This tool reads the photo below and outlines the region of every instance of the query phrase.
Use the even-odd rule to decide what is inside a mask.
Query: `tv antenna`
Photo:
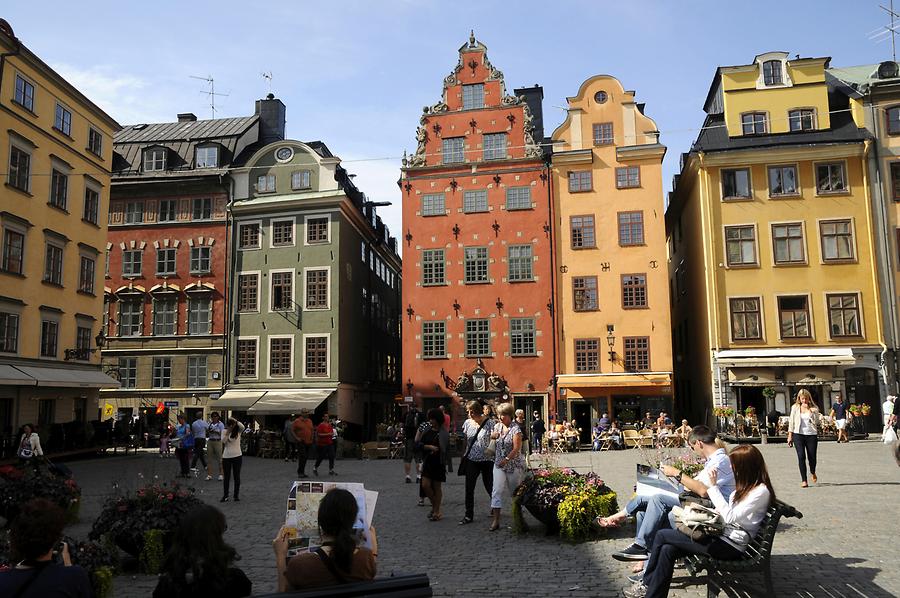
[[[893,8],[893,0],[890,0],[889,6],[880,5],[878,6],[890,16],[890,24],[873,30],[869,35],[869,39],[876,43],[880,43],[887,40],[889,35],[891,41],[892,59],[895,63],[897,59],[896,52],[896,38],[898,23],[900,16]]]
[[[261,77],[265,79],[267,81],[268,87],[268,91],[271,95],[272,89],[272,82],[273,76],[272,71],[261,72]]]
[[[188,76],[191,78],[207,82],[210,90],[199,92],[207,95],[209,98],[212,117],[214,120],[216,117],[215,96],[227,97],[229,94],[215,92],[215,87],[214,78],[210,76],[205,77],[197,76]]]

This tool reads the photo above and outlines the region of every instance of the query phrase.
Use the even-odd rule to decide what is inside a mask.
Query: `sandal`
[[[440,514],[429,513],[428,518],[428,520],[434,522],[439,521],[442,519],[442,515]]]
[[[491,524],[491,525],[488,529],[488,531],[494,532],[492,531],[497,531],[499,528],[500,527],[499,522],[495,522]]]
[[[598,517],[594,520],[598,526],[602,528],[617,528],[621,526],[621,521],[614,520],[610,517]]]
[[[459,525],[463,525],[472,523],[473,519],[470,517],[464,517],[463,519],[459,521]]]

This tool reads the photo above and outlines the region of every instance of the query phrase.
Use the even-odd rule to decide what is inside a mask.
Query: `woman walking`
[[[227,502],[229,498],[230,481],[233,473],[234,477],[234,489],[233,498],[235,502],[239,501],[240,477],[242,462],[241,435],[245,426],[233,418],[228,418],[226,428],[222,439],[223,445],[222,465],[224,472],[224,492],[220,502]]]
[[[787,438],[788,447],[794,446],[797,453],[801,478],[801,487],[808,488],[807,473],[807,460],[811,477],[813,483],[817,483],[816,467],[817,463],[817,436],[821,419],[821,415],[808,390],[802,388],[797,394],[796,402],[791,408]]]
[[[179,477],[186,478],[190,477],[190,461],[191,451],[193,447],[193,433],[190,425],[186,423],[186,418],[184,414],[179,414],[177,417],[178,424],[175,431],[176,436],[175,441],[176,445],[175,452],[179,461],[180,469]]]
[[[467,450],[461,465],[462,473],[465,477],[465,514],[458,524],[462,525],[472,523],[474,516],[474,493],[477,480],[481,475],[484,487],[489,496],[493,492],[493,458],[484,454],[491,439],[491,433],[496,421],[486,416],[485,410],[478,401],[472,400],[467,403],[467,411],[469,418],[463,423],[463,432],[467,440]]]
[[[496,440],[496,452],[493,470],[493,486],[491,498],[492,521],[488,531],[496,531],[499,526],[503,495],[507,493],[511,497],[521,481],[525,470],[525,462],[522,454],[523,434],[518,422],[513,421],[514,407],[511,403],[504,403],[499,406],[497,410],[501,422],[494,427],[491,437]]]
[[[438,521],[442,519],[441,505],[442,501],[442,484],[446,479],[446,470],[443,457],[446,451],[442,449],[441,432],[444,422],[443,412],[439,409],[430,409],[427,415],[429,427],[422,435],[419,444],[419,449],[424,456],[420,486],[421,494],[431,502],[432,509],[428,516],[430,521]]]
[[[333,427],[330,422],[330,418],[327,412],[320,423],[316,428],[316,449],[317,455],[313,471],[314,475],[318,476],[318,468],[326,457],[329,464],[329,475],[337,475],[334,470],[335,454],[335,432]]]

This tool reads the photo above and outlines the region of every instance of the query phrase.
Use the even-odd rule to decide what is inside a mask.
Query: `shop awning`
[[[749,369],[735,368],[728,371],[728,384],[732,386],[758,386],[762,387],[771,386],[778,384],[771,369]]]
[[[14,367],[9,365],[0,365],[0,385],[29,386],[35,386],[36,382],[34,378],[30,377]]]
[[[725,350],[715,352],[715,358],[720,366],[731,367],[770,367],[827,366],[852,365],[856,363],[856,359],[851,348],[772,348],[755,350],[747,349]]]
[[[98,370],[89,370],[28,366],[14,366],[19,370],[34,380],[37,387],[66,387],[89,388],[120,388],[119,382]]]
[[[288,414],[297,413],[304,409],[313,411],[336,390],[332,388],[324,389],[286,390],[270,390],[257,402],[248,409],[249,413],[257,415],[274,414]]]
[[[210,404],[210,406],[221,409],[240,410],[247,410],[263,396],[267,392],[263,390],[226,390],[220,397]]]
[[[833,378],[833,374],[830,368],[823,368],[819,367],[815,368],[800,368],[789,370],[785,373],[785,380],[787,384],[808,385],[814,385],[831,383]]]
[[[645,373],[637,373],[577,375],[557,375],[557,383],[560,388],[605,388],[628,387],[648,387],[671,386],[672,376],[670,372],[647,372]]]

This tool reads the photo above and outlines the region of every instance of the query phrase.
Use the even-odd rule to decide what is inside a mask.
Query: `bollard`
[[[765,445],[766,443],[767,445],[767,429],[761,428],[760,432],[761,440],[761,444]]]

